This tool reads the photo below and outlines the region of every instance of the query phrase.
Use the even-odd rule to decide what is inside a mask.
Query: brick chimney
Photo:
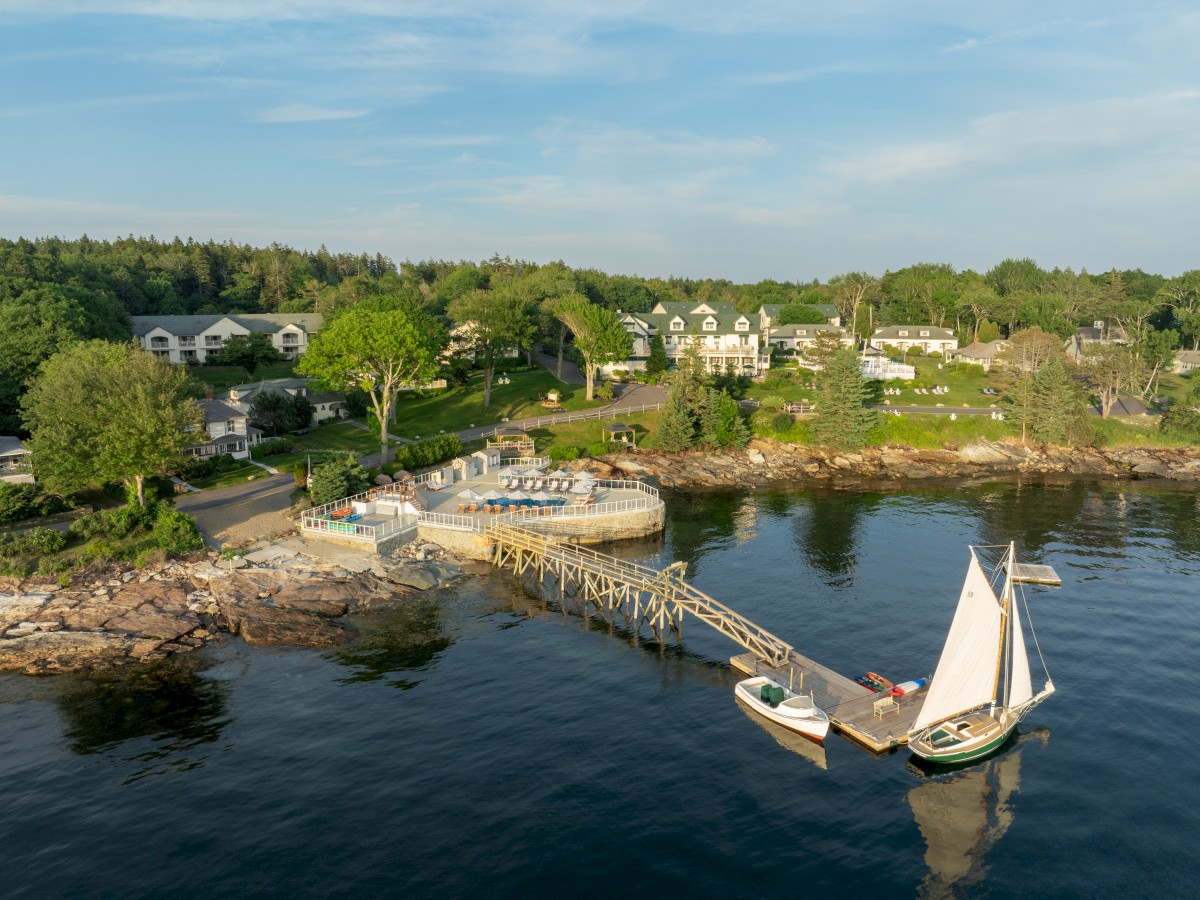
[[[213,390],[211,386],[205,388],[205,400],[210,401],[214,399],[214,395]]]

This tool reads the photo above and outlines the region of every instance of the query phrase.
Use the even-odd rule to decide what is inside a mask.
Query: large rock
[[[38,632],[14,639],[0,640],[0,671],[21,671],[31,674],[45,674],[57,672],[72,672],[127,663],[134,642],[129,636],[95,632],[54,631],[50,632]]]
[[[388,580],[393,583],[423,591],[436,587],[438,583],[437,573],[429,567],[414,565],[393,568],[388,574]]]

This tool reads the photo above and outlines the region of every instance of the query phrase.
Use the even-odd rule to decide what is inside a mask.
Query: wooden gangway
[[[730,659],[732,668],[747,675],[765,675],[798,691],[811,692],[815,703],[829,714],[832,726],[863,746],[878,753],[906,743],[925,690],[900,697],[895,709],[879,710],[875,704],[883,696],[797,652],[794,647],[685,581],[686,563],[677,562],[661,570],[614,557],[565,541],[562,537],[503,521],[487,524],[485,533],[494,546],[494,563],[519,575],[532,575],[540,581],[552,574],[564,599],[578,603],[586,616],[592,609],[611,618],[618,614],[634,631],[647,624],[660,641],[670,633],[681,637],[683,613],[690,614],[745,648],[746,652]]]
[[[530,528],[506,523],[491,523],[485,530],[495,547],[494,563],[519,575],[531,573],[541,579],[547,574],[553,574],[563,595],[580,601],[585,612],[594,605],[601,612],[620,615],[635,629],[647,623],[660,639],[670,631],[681,636],[683,612],[689,613],[768,662],[782,666],[794,649],[787,643],[684,581],[686,563],[676,563],[661,570],[626,561],[573,544],[563,543]]]

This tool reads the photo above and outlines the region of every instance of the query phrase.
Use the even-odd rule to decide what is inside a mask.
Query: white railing
[[[448,529],[478,532],[483,530],[483,521],[472,516],[466,515],[445,514],[422,511],[417,518],[418,524],[425,524]]]
[[[553,461],[548,457],[522,457],[508,460],[503,463],[504,467],[522,467],[542,468],[550,465]]]
[[[658,489],[642,481],[628,480],[596,479],[595,482],[597,486],[609,489],[630,490],[635,490],[647,494],[655,500],[659,499],[659,493]]]
[[[331,513],[353,507],[354,501],[385,500],[411,503],[413,499],[402,485],[388,485],[374,488],[364,492],[310,509],[302,515],[301,530],[312,533],[334,535],[341,538],[377,543],[386,538],[416,527],[419,515],[407,512],[380,524],[367,525],[339,518],[331,518]]]
[[[644,404],[633,406],[626,406],[615,409],[608,407],[577,412],[560,413],[531,419],[526,419],[495,426],[491,433],[485,433],[483,437],[494,437],[500,429],[512,427],[525,428],[535,428],[544,425],[561,424],[592,419],[611,418],[621,414],[629,414],[660,410],[662,402],[650,404]]]

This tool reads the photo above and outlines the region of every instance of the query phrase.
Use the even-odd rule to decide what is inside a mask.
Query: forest
[[[532,339],[552,349],[566,334],[550,310],[554,301],[577,297],[612,310],[647,311],[659,301],[724,301],[749,314],[765,303],[784,305],[783,321],[810,321],[813,304],[833,304],[857,334],[888,324],[928,324],[955,329],[961,340],[988,340],[1034,326],[1063,338],[1098,319],[1120,327],[1148,360],[1166,359],[1177,347],[1200,347],[1200,269],[1171,277],[1134,270],[1093,273],[1042,268],[1032,259],[1004,259],[983,273],[925,262],[877,275],[851,271],[826,280],[735,283],[724,279],[650,278],[569,267],[561,262],[537,263],[496,256],[480,262],[433,260],[396,262],[384,256],[299,250],[277,244],[266,247],[149,237],[102,241],[77,238],[0,239],[0,434],[20,432],[20,400],[27,380],[59,347],[80,339],[127,340],[132,315],[281,312],[318,312],[331,317],[369,297],[400,298],[432,315],[444,315],[452,303],[480,291],[520,298],[529,311]]]

